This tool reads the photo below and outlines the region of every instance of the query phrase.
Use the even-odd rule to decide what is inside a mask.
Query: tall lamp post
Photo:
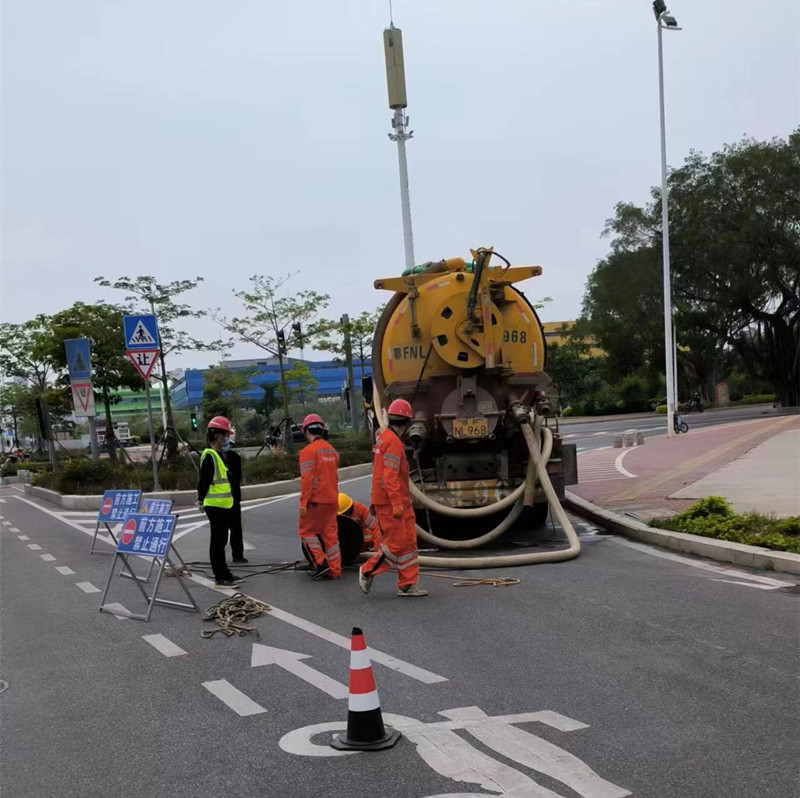
[[[665,335],[668,437],[675,436],[674,421],[676,410],[675,345],[673,337],[670,268],[668,203],[666,146],[663,62],[662,30],[680,30],[674,17],[670,15],[664,0],[654,0],[653,9],[657,24],[658,43],[661,159],[662,187],[662,234],[663,268],[664,322]]]

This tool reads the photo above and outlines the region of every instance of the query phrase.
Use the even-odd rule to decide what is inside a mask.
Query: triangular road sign
[[[156,348],[154,349],[127,351],[126,354],[143,379],[147,380],[155,367],[160,350]]]
[[[73,382],[71,385],[75,415],[77,417],[92,417],[96,415],[93,390],[91,382]]]
[[[128,347],[135,347],[147,345],[158,346],[158,344],[156,340],[141,320],[139,320],[134,329],[128,341]]]

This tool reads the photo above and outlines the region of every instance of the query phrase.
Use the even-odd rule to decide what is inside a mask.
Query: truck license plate
[[[475,438],[488,436],[489,433],[488,420],[484,419],[474,419],[469,418],[465,419],[453,419],[453,438]]]

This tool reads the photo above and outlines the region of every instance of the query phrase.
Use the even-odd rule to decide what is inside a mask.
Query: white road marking
[[[131,612],[120,603],[104,604],[104,609],[110,610],[113,615],[119,620],[127,620],[130,618]]]
[[[649,546],[617,537],[611,535],[610,540],[617,544],[628,547],[649,555],[673,561],[685,565],[725,576],[729,576],[754,582],[774,588],[792,586],[794,582],[784,581],[749,573],[730,567],[720,566],[653,548]]]
[[[3,520],[2,523],[3,525],[7,526],[11,526],[12,524],[12,522],[7,520]]]
[[[349,651],[351,643],[350,638],[341,635],[283,610],[270,603],[270,616],[283,621]],[[447,678],[413,665],[370,647],[371,660],[426,684],[431,684],[448,681]],[[214,581],[193,573],[190,578],[196,582],[231,597],[238,591],[225,588],[214,588]]]
[[[43,549],[40,545],[33,543],[35,544],[28,544],[28,548],[34,551],[38,551]]]
[[[512,795],[518,798],[563,798],[559,794],[537,783],[521,770],[516,769],[474,747],[454,732],[463,728],[484,745],[520,766],[530,768],[566,785],[583,798],[622,798],[632,794],[627,790],[604,780],[580,759],[550,742],[512,725],[518,723],[538,721],[563,731],[572,731],[588,728],[585,724],[551,711],[494,717],[488,716],[476,707],[465,707],[438,713],[452,719],[444,722],[423,723],[413,718],[387,713],[383,714],[385,722],[403,733],[416,747],[417,753],[436,772],[455,781],[474,784],[495,794]],[[357,752],[339,752],[323,742],[313,742],[313,738],[325,732],[340,731],[346,727],[344,723],[324,723],[298,729],[283,736],[279,742],[280,749],[295,755],[317,757],[349,755]],[[469,798],[477,793],[448,793],[427,798]]]
[[[56,557],[50,554],[46,553],[46,554],[39,555],[41,559],[47,562],[51,562],[56,561]]]
[[[251,667],[257,667],[265,665],[276,665],[321,690],[336,699],[346,699],[349,695],[348,687],[300,661],[312,656],[258,644],[253,644],[251,659]]]
[[[247,551],[250,550],[255,550],[256,547],[251,544],[250,542],[243,538],[243,550]]]
[[[6,499],[2,498],[0,498],[0,503],[6,503]]]
[[[722,579],[713,579],[710,581],[721,582],[764,590],[774,590],[781,588],[778,586],[774,586],[740,581],[736,580]],[[785,585],[780,586],[784,587]]]
[[[74,575],[76,572],[68,566],[56,566],[55,568],[60,574],[65,575]]]
[[[30,540],[29,536],[25,535],[20,535],[19,534],[18,539],[22,541],[26,541]]]
[[[101,592],[99,588],[89,582],[81,582],[76,584],[76,586],[86,593],[89,594],[99,592]]]
[[[13,526],[12,525],[9,529],[10,532],[15,533],[19,533],[22,531],[18,528]]]
[[[216,680],[202,683],[204,687],[239,715],[244,716],[265,713],[265,709],[253,701],[246,695],[225,680]]]
[[[147,642],[166,657],[187,656],[187,652],[175,644],[163,635],[159,634],[145,635],[141,638]]]
[[[622,462],[626,455],[630,453],[634,449],[628,448],[623,451],[616,459],[614,465],[615,469],[621,474],[629,478],[636,478],[636,475],[633,474],[626,470],[622,464]]]

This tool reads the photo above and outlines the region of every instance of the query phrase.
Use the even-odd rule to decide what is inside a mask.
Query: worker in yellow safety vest
[[[225,550],[232,521],[234,501],[227,468],[221,454],[225,442],[233,430],[228,419],[222,416],[215,416],[207,425],[207,448],[202,451],[198,486],[197,503],[205,512],[209,520],[210,532],[209,556],[216,587],[232,587],[241,584],[230,571],[227,565]]]

